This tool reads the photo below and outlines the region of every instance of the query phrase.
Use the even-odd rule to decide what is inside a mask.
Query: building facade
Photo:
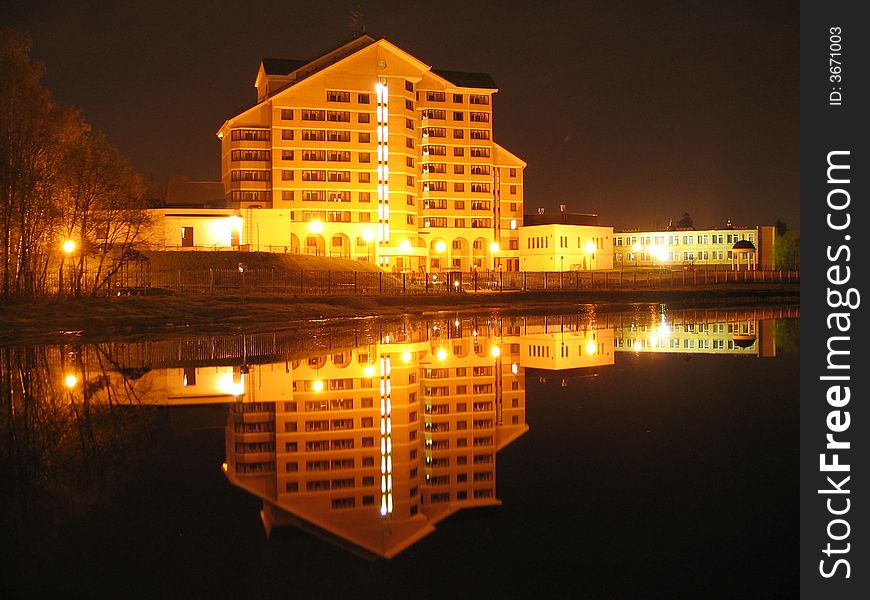
[[[775,266],[775,246],[776,229],[772,226],[728,228],[700,230],[688,229],[649,231],[624,231],[614,234],[613,251],[614,267],[648,267],[659,266],[667,268],[682,266],[722,268],[774,270]]]
[[[427,271],[489,269],[519,270],[519,231],[523,216],[523,161],[493,141],[493,94],[499,90],[488,74],[436,70],[387,41],[363,35],[311,61],[263,59],[256,76],[257,104],[227,120],[220,128],[222,181],[231,207],[240,211],[245,224],[240,243],[255,246],[288,247],[296,252],[371,261],[388,270]],[[254,212],[267,209],[287,211],[283,225],[256,239]]]

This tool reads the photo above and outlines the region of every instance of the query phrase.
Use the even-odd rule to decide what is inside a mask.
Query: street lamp
[[[595,253],[597,249],[596,244],[590,240],[585,244],[584,248],[586,253],[590,255],[590,261],[589,266],[590,270],[594,270],[593,266],[593,262],[595,257]]]
[[[400,242],[400,248],[403,254],[403,259],[404,259],[402,267],[404,271],[409,265],[405,265],[404,262],[410,262],[410,257],[405,255],[410,254],[411,248],[411,241],[405,239]]]
[[[371,255],[371,243],[374,241],[375,237],[374,231],[367,229],[362,232],[362,240],[366,243],[367,249],[367,256],[369,263],[374,262],[374,259]]]
[[[642,248],[641,244],[639,242],[635,242],[632,246],[632,249],[635,256],[635,267],[634,280],[634,284],[636,287],[639,256],[639,254]]]
[[[58,294],[62,294],[64,289],[63,279],[64,271],[64,265],[66,258],[76,249],[76,244],[74,240],[68,239],[62,243],[63,256],[62,254],[59,271],[58,286]]]

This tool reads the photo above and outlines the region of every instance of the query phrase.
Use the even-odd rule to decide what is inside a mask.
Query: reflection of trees
[[[776,319],[774,323],[775,340],[777,349],[783,352],[799,352],[800,348],[800,318],[791,318],[789,319]]]
[[[53,531],[67,526],[67,516],[88,514],[124,482],[133,460],[141,460],[142,450],[150,447],[156,412],[137,406],[141,391],[136,384],[111,371],[105,356],[95,347],[74,348],[70,353],[59,347],[0,348],[0,466],[3,483],[0,495],[0,522],[16,543],[24,533],[42,532],[53,537]],[[67,386],[66,376],[77,377],[74,385]]]

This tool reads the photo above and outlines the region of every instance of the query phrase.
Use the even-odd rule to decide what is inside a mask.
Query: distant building
[[[615,267],[634,266],[646,267],[659,266],[670,268],[677,266],[715,267],[724,265],[736,270],[771,270],[775,268],[775,244],[776,230],[774,226],[717,228],[704,230],[686,229],[649,231],[625,230],[614,234],[613,255]]]

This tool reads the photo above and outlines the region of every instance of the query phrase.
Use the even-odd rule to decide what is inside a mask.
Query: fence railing
[[[489,271],[432,273],[428,274],[349,271],[316,271],[310,270],[290,271],[278,269],[220,269],[152,271],[145,283],[138,279],[128,285],[119,277],[110,292],[118,295],[141,293],[167,293],[200,295],[279,294],[306,295],[380,295],[416,294],[493,293],[515,291],[577,291],[692,288],[739,283],[749,284],[796,283],[801,279],[798,271],[603,271],[519,272]]]

